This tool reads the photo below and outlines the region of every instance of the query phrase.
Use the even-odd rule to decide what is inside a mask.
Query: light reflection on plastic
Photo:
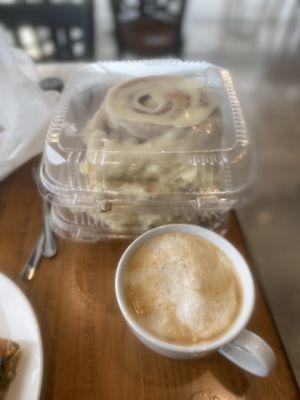
[[[59,141],[59,135],[54,135],[56,136],[52,135],[51,136],[50,140],[52,144],[53,143],[58,143]]]

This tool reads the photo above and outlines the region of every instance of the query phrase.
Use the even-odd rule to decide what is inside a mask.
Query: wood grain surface
[[[112,242],[92,244],[75,243],[59,240],[59,253],[54,260],[43,260],[32,283],[20,281],[20,272],[41,228],[41,202],[31,177],[33,161],[21,168],[0,184],[0,270],[17,283],[28,296],[36,312],[40,324],[44,348],[45,358],[42,400],[111,400],[130,400],[134,399],[161,400],[230,400],[234,399],[291,400],[300,398],[294,378],[268,308],[261,292],[258,287],[256,306],[249,328],[263,337],[275,350],[278,362],[274,373],[269,378],[257,378],[241,370],[216,353],[202,359],[187,361],[174,361],[155,354],[139,343],[126,326],[117,306],[114,293],[114,275],[117,261],[129,242]],[[228,238],[247,258],[247,253],[240,228],[235,217],[231,216]]]

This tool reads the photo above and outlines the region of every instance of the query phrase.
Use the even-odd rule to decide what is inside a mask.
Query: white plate
[[[9,279],[4,275],[0,273],[0,338],[7,338],[18,342],[21,348],[21,358],[17,370],[17,374],[10,386],[5,400],[38,400],[40,396],[43,366],[43,354],[42,345],[39,327],[35,314],[29,302],[21,290]]]

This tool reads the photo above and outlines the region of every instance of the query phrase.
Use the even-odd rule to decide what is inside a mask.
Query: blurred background
[[[300,382],[300,155],[300,0],[131,0],[124,1],[102,0],[0,0],[0,22],[7,27],[14,42],[39,63],[54,63],[51,71],[55,71],[59,63],[79,61],[172,57],[196,60],[205,60],[228,68],[232,73],[243,108],[247,124],[256,144],[258,170],[255,194],[249,203],[237,212],[263,287],[299,384]]]

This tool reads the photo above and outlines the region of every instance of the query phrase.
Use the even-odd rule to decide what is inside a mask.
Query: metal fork
[[[29,257],[22,270],[21,274],[21,278],[25,280],[31,280],[35,273],[37,267],[42,257],[49,258],[54,257],[57,253],[58,249],[56,241],[53,233],[51,228],[50,219],[50,212],[48,206],[48,202],[43,198],[43,228],[35,244]],[[45,91],[55,91],[58,93],[62,92],[64,85],[63,81],[59,78],[55,77],[49,77],[39,82],[41,89]],[[33,170],[33,177],[38,187],[39,183],[39,172],[41,161],[40,161]]]
[[[47,200],[43,199],[43,228],[35,244],[29,257],[22,270],[21,274],[21,278],[25,280],[32,280],[38,265],[42,257],[48,258],[52,258],[57,254],[58,248],[53,232],[51,228],[50,219],[50,212],[48,206]],[[33,177],[38,186],[38,176],[39,166],[36,166],[33,171]]]

